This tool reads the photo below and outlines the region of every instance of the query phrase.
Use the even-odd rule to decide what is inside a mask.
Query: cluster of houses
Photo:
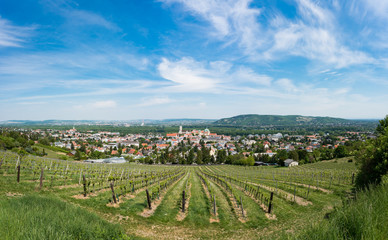
[[[105,131],[95,132],[91,131],[83,132],[79,132],[74,128],[62,131],[54,130],[43,131],[39,130],[33,130],[42,135],[48,135],[56,140],[52,145],[70,150],[73,155],[77,149],[81,149],[87,154],[93,151],[97,151],[108,155],[117,157],[130,156],[136,159],[148,156],[152,157],[159,152],[166,149],[172,150],[184,146],[196,147],[200,150],[202,146],[208,148],[211,156],[216,156],[217,152],[224,149],[228,155],[242,154],[246,156],[257,156],[267,155],[271,157],[275,155],[277,151],[282,150],[291,151],[301,149],[311,152],[318,148],[335,148],[339,145],[342,145],[352,137],[360,135],[356,132],[350,132],[344,136],[336,136],[336,141],[328,143],[324,141],[328,134],[301,135],[275,134],[252,134],[245,136],[233,136],[221,135],[212,132],[208,129],[200,130],[183,130],[181,125],[178,132],[164,135],[160,134],[130,134],[123,136],[118,132],[111,132]],[[293,166],[299,164],[291,159],[287,159],[284,163],[288,166]],[[90,161],[96,162],[95,159]]]

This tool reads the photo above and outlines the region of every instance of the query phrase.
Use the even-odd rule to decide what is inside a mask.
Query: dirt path
[[[300,183],[292,183],[292,184],[300,186],[303,186],[307,188],[310,186],[310,188],[315,189],[321,191],[325,193],[332,194],[333,192],[333,191],[323,188],[311,185],[304,184]],[[283,180],[282,182],[284,182]]]
[[[275,189],[275,188],[260,184],[256,183],[248,182],[246,183],[251,184],[257,186],[258,186],[272,192],[276,192],[277,191],[287,196],[287,200],[288,198],[293,199],[294,197],[294,195],[290,193],[280,189]],[[298,196],[295,196],[295,202],[299,205],[303,206],[312,205],[312,202]]]
[[[80,199],[89,199],[91,197],[95,197],[99,194],[107,191],[111,189],[108,188],[104,188],[104,189],[99,190],[92,193],[88,193],[86,197],[85,198],[84,194],[77,194],[72,196],[73,198]]]
[[[200,180],[201,185],[209,201],[211,206],[213,206],[213,203],[211,198],[210,193],[208,189],[204,183]],[[216,206],[216,210],[215,215],[212,209],[210,210],[211,214],[209,220],[210,223],[215,222],[219,222],[217,207]]]
[[[59,189],[63,189],[74,188],[82,186],[82,185],[77,184],[73,184],[71,185],[66,185],[58,186],[54,186],[54,188]]]
[[[162,191],[159,198],[152,202],[151,205],[152,208],[150,210],[148,207],[144,209],[142,213],[140,213],[140,216],[147,218],[153,215],[156,210],[163,200],[165,196],[165,195],[168,191],[168,190],[172,188],[187,175],[185,175],[178,179],[166,189]]]
[[[186,196],[185,209],[185,211],[183,212],[180,210],[177,215],[176,219],[179,221],[183,221],[186,217],[188,213],[188,211],[191,195],[191,186],[192,184],[190,183],[185,192]]]
[[[233,208],[234,212],[235,213],[237,217],[240,222],[245,223],[248,219],[248,215],[246,210],[244,208],[243,212],[242,209],[241,209],[233,195],[226,190],[219,184],[216,182],[212,180],[211,180],[212,182],[225,192],[228,198],[232,208]]]
[[[325,193],[331,194],[334,192],[330,190],[324,188],[318,187],[315,185],[302,184],[302,183],[291,182],[292,185],[302,186],[308,188],[310,186],[311,190],[312,189],[318,190]],[[285,181],[277,180],[267,179],[264,181],[269,181],[283,183],[290,184],[289,182]],[[262,179],[257,179],[260,180]]]
[[[137,189],[134,193],[128,193],[123,195],[119,197],[119,201],[116,203],[112,202],[105,205],[109,207],[113,207],[117,208],[122,204],[128,200],[135,198],[137,194],[138,194],[144,191],[148,188],[152,188],[154,185],[158,184],[158,182],[154,182],[153,184]]]
[[[268,208],[264,203],[260,203],[260,201],[254,198],[254,196],[249,193],[251,192],[246,191],[246,190],[239,186],[234,184],[235,187],[246,194],[248,196],[259,205],[261,209],[265,212],[265,216],[269,219],[271,220],[275,220],[277,219],[275,214],[269,214],[268,212]]]

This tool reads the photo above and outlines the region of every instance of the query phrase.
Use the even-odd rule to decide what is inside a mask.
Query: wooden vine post
[[[242,198],[240,195],[240,202],[242,214],[243,217],[245,217],[245,215],[243,205]]]
[[[213,196],[213,212],[215,216],[216,214],[216,199],[214,194]]]
[[[147,188],[146,190],[147,200],[149,209],[152,209],[151,205],[151,201],[150,196]]]
[[[116,196],[114,190],[114,185],[112,181],[110,184],[110,187],[112,192],[112,196],[114,203],[117,203]]]
[[[43,179],[44,169],[42,166],[41,170],[40,181],[40,189],[42,189],[43,185]]]
[[[83,175],[83,180],[84,192],[84,196],[85,198],[87,194],[86,179],[84,173]]]
[[[268,209],[268,213],[270,214],[272,209],[272,204],[273,196],[273,192],[271,192],[269,205]]]
[[[294,203],[296,200],[296,186],[294,186]]]
[[[185,200],[186,202],[185,195],[185,190],[183,190],[182,195],[182,212],[185,212]]]
[[[79,179],[79,183],[77,184],[81,184],[81,178],[82,174],[82,170],[81,168]]]
[[[20,180],[20,165],[18,165],[17,168],[17,181],[19,184]]]

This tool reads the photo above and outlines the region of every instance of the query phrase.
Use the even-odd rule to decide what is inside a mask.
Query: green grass
[[[113,165],[87,164],[70,161],[63,161],[27,156],[21,160],[21,182],[16,184],[16,156],[12,153],[7,152],[2,154],[5,161],[0,169],[0,239],[119,239],[125,237],[124,232],[130,234],[131,238],[140,236],[150,239],[171,239],[175,238],[190,239],[337,239],[383,239],[388,233],[384,225],[388,220],[386,208],[388,202],[387,185],[372,192],[358,194],[358,201],[352,202],[343,207],[342,199],[346,199],[352,190],[351,177],[355,169],[354,162],[349,162],[346,158],[289,168],[261,167],[247,167],[223,165],[213,166],[179,166],[128,164]],[[106,187],[108,176],[120,177],[124,171],[124,176],[141,175],[165,171],[169,171],[181,167],[187,174],[166,189],[163,200],[152,216],[146,218],[140,215],[147,206],[145,191],[141,191],[126,199],[116,208],[106,205],[111,197],[111,191],[100,192],[95,196],[84,199],[73,198],[82,192],[82,185],[61,189],[55,186],[78,184],[81,169],[88,179],[103,179]],[[243,182],[259,183],[271,187],[277,186],[290,194],[296,189],[296,195],[303,197],[308,188],[308,184],[315,185],[318,177],[320,187],[334,191],[330,193],[316,190],[311,187],[308,199],[313,204],[306,206],[299,205],[274,194],[273,211],[278,220],[268,220],[263,210],[248,196],[242,191],[241,183],[230,182],[235,193],[242,198],[248,218],[246,222],[240,222],[230,204],[224,188],[209,180],[209,184],[216,196],[217,211],[219,222],[210,223],[211,213],[211,203],[207,197],[196,172],[200,170],[233,177]],[[176,219],[180,207],[181,195],[187,179],[191,185],[190,191],[191,195],[186,217],[182,222]],[[43,166],[45,183],[43,189],[39,190],[39,174]],[[332,212],[329,220],[323,218],[327,212]],[[9,197],[10,193],[18,193],[24,196]],[[261,188],[261,192],[269,195],[270,191]],[[114,189],[119,192],[119,181]],[[331,185],[331,176],[335,177]]]
[[[47,155],[44,157],[55,159],[66,159],[73,160],[72,158],[66,155],[66,153],[58,151],[54,151],[55,148],[51,149],[49,147],[42,145],[36,145],[37,148],[41,151],[43,151],[44,148],[44,150]]]
[[[62,201],[53,197],[34,195],[27,195],[20,197],[11,197],[0,199],[0,233],[1,239],[93,239],[130,239],[125,234],[120,226],[116,224],[112,224],[102,219],[96,215],[78,207]]]
[[[384,185],[373,188],[369,191],[358,193],[356,200],[345,204],[342,208],[337,209],[328,215],[329,220],[324,220],[318,224],[314,224],[294,239],[387,239],[388,233],[388,212],[387,208],[388,204],[388,184]]]

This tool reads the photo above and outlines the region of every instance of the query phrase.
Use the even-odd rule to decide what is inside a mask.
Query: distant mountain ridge
[[[0,126],[21,126],[25,125],[30,126],[45,126],[68,125],[72,126],[83,125],[101,125],[124,126],[166,126],[189,125],[207,126],[244,127],[266,127],[275,126],[279,127],[288,126],[333,126],[356,125],[362,125],[366,124],[377,123],[378,121],[374,119],[356,120],[345,119],[341,118],[312,116],[292,115],[269,115],[247,114],[226,118],[218,119],[202,119],[190,118],[168,119],[147,119],[125,120],[16,120],[0,121]]]
[[[353,124],[359,121],[339,118],[327,117],[319,117],[296,115],[267,115],[249,114],[244,115],[240,115],[228,118],[223,118],[214,122],[213,125],[232,126],[284,126],[307,125],[342,125]]]

